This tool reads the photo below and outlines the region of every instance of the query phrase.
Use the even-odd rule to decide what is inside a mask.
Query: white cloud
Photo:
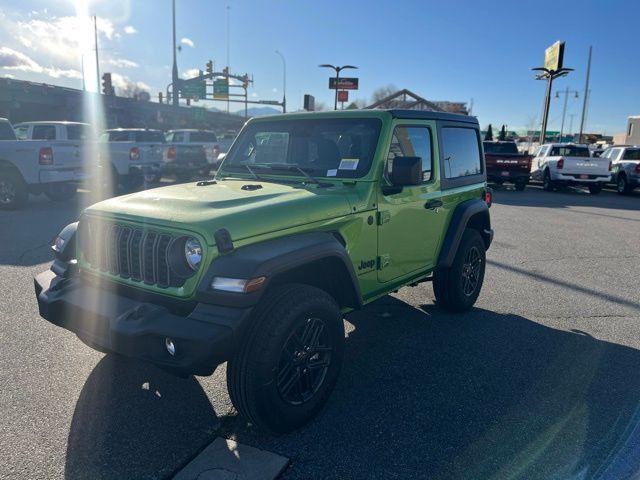
[[[128,25],[124,27],[124,33],[128,34],[129,35],[137,33],[137,29],[134,27],[130,25]]]
[[[141,81],[136,82],[132,81],[129,77],[116,73],[112,73],[112,83],[115,88],[121,92],[126,92],[135,90],[139,90],[150,91],[151,87],[145,83]]]
[[[64,69],[53,67],[44,67],[37,63],[32,58],[25,54],[7,47],[0,47],[0,68],[7,70],[12,70],[37,73],[45,74],[53,78],[59,78],[61,77],[77,79],[82,78],[81,73],[74,69]]]
[[[192,68],[187,70],[182,73],[182,77],[186,79],[191,78],[197,77],[199,74],[199,69],[197,68]]]
[[[181,43],[188,46],[192,48],[195,46],[193,41],[190,39],[186,37],[184,37],[180,40],[180,44]]]
[[[139,67],[139,64],[133,61],[127,59],[121,58],[110,58],[106,60],[105,59],[104,64],[112,66],[118,68],[135,68]]]
[[[272,92],[275,93],[279,92],[278,91],[278,89],[276,88],[272,88]]]

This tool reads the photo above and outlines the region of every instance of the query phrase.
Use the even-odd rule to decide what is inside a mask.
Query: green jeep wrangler
[[[110,199],[86,208],[79,221],[63,228],[52,247],[55,258],[51,268],[35,277],[35,288],[41,317],[71,331],[90,347],[147,361],[180,375],[210,375],[220,363],[227,362],[228,391],[237,410],[253,423],[274,432],[287,432],[304,424],[318,413],[334,388],[341,368],[344,345],[343,315],[404,286],[432,280],[437,304],[448,312],[469,310],[479,295],[485,271],[485,252],[493,238],[488,208],[490,203],[478,123],[474,117],[443,113],[401,110],[366,110],[271,116],[248,121],[231,148],[213,180],[173,185]]]

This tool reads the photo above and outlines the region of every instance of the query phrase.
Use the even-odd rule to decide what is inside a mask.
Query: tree
[[[349,110],[352,109],[363,109],[367,106],[367,102],[363,99],[357,99],[353,101],[345,108]]]
[[[505,141],[506,139],[506,125],[503,124],[500,131],[499,137],[499,141]]]
[[[493,137],[492,126],[493,125],[489,124],[485,135],[485,141],[493,141]]]
[[[381,87],[375,90],[372,95],[372,103],[377,102],[389,96],[398,91],[398,88],[394,85],[390,84],[384,87]]]

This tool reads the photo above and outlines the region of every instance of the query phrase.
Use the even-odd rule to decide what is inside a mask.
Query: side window
[[[457,127],[442,127],[442,134],[443,155],[444,163],[444,177],[450,179],[480,174],[482,173],[482,164],[477,131],[471,128]]]
[[[165,134],[165,142],[169,142],[169,143],[174,141],[174,132],[170,132],[170,133]]]
[[[172,141],[177,143],[181,143],[185,141],[184,139],[185,133],[183,132],[175,132]]]
[[[55,126],[51,125],[37,125],[33,127],[32,140],[55,140],[56,134]]]
[[[542,147],[538,147],[535,151],[533,155],[535,157],[537,157],[541,155],[541,153]]]
[[[409,156],[420,157],[422,160],[422,167],[423,181],[429,181],[432,177],[432,141],[431,130],[427,127],[415,126],[397,126],[394,131],[387,158],[385,169],[385,177],[391,170],[391,160],[397,156]]]
[[[16,136],[19,140],[23,140],[27,139],[28,131],[28,126],[19,126],[14,128],[14,131]]]

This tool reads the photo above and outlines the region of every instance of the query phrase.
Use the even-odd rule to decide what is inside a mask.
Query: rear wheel
[[[470,309],[474,304],[481,290],[485,272],[486,254],[484,242],[478,231],[474,229],[466,229],[451,267],[438,269],[434,274],[433,287],[437,304],[446,310],[456,312],[460,312]]]
[[[543,176],[543,189],[546,191],[552,191],[554,190],[554,186],[552,181],[551,178],[549,170],[545,170]]]
[[[589,185],[588,189],[591,194],[596,195],[600,193],[602,189],[603,188],[601,184],[591,184],[593,185]]]
[[[629,194],[632,190],[629,185],[627,180],[626,175],[622,174],[623,175],[618,175],[618,177],[616,183],[617,190],[618,194],[625,195]]]
[[[0,171],[0,209],[5,209],[9,210],[18,208],[24,205],[28,199],[28,191],[27,186],[22,178],[18,173],[11,171]]]
[[[344,328],[341,313],[335,300],[323,290],[308,285],[290,284],[268,293],[261,303],[240,347],[227,366],[227,381],[230,397],[236,409],[252,423],[267,430],[278,433],[289,432],[303,425],[315,417],[327,401],[335,385],[341,368],[344,342]]]
[[[517,191],[521,191],[525,190],[527,183],[526,181],[516,181],[515,186],[515,190]]]
[[[47,189],[44,192],[49,199],[53,201],[67,201],[71,199],[76,195],[77,191],[77,184],[69,182],[64,182],[62,183],[56,183],[49,185]]]

